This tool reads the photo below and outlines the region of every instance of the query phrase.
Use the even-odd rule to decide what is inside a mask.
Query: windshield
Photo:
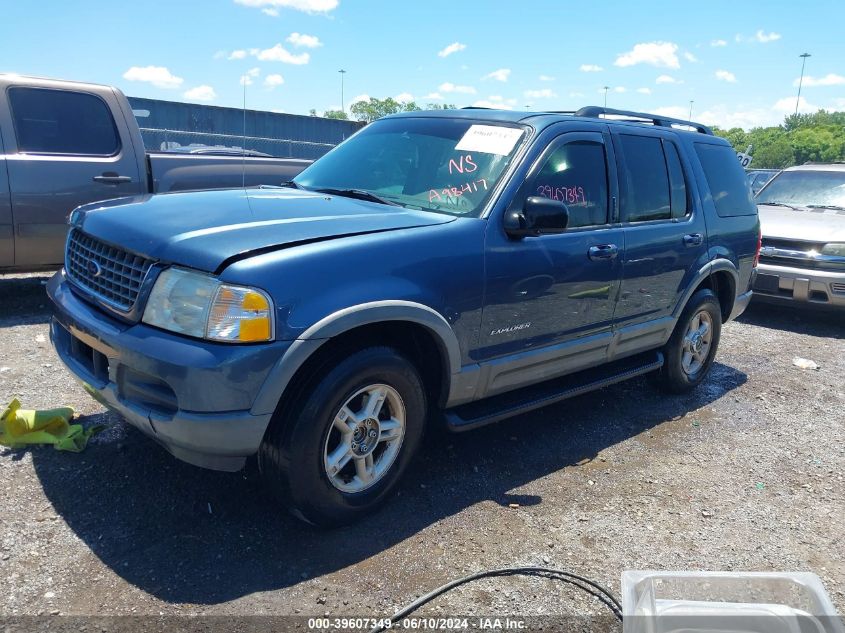
[[[805,171],[783,172],[772,180],[758,195],[756,199],[757,204],[776,203],[782,203],[797,206],[845,206],[845,171]]]
[[[407,207],[470,216],[479,215],[494,187],[509,165],[524,133],[523,128],[446,118],[398,118],[375,121],[295,177],[295,184],[310,189],[355,190],[368,192],[388,201]]]

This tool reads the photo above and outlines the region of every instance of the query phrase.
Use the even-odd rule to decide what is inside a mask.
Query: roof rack
[[[657,115],[623,110],[619,110],[595,106],[586,106],[576,111],[573,115],[581,117],[601,118],[602,115],[609,115],[627,118],[621,119],[628,122],[645,123],[650,123],[655,126],[674,128],[692,128],[697,132],[713,136],[713,132],[709,127],[702,124],[690,121]]]

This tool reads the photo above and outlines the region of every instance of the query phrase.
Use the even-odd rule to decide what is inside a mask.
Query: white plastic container
[[[624,571],[622,577],[623,633],[845,633],[845,628],[817,575],[810,573],[725,572],[682,572]]]

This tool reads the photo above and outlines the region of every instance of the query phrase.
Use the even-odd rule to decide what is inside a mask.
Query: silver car
[[[758,272],[754,287],[754,298],[765,301],[845,309],[845,163],[809,164],[786,169],[769,181],[756,197],[761,224],[762,242]]]

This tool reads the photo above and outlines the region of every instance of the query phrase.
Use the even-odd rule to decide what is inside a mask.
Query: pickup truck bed
[[[263,184],[277,185],[294,177],[312,161],[306,160],[176,153],[146,153],[139,129],[126,97],[116,87],[0,74],[0,273],[59,268],[62,262],[69,212],[79,205],[106,199],[176,191],[252,187]]]

